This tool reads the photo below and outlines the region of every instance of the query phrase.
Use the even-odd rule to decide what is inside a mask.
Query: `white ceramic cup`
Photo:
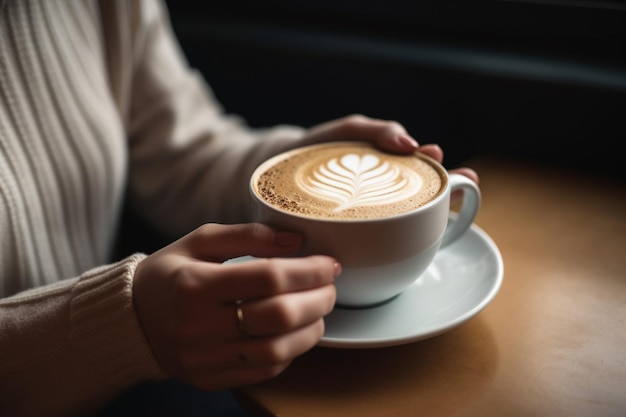
[[[428,203],[403,213],[380,218],[339,220],[303,216],[276,208],[258,194],[256,184],[261,174],[273,165],[296,152],[303,152],[307,147],[289,151],[271,158],[260,165],[250,178],[250,193],[252,197],[255,220],[281,229],[299,232],[304,236],[303,248],[297,255],[323,254],[332,256],[342,264],[342,273],[335,281],[337,292],[337,306],[357,308],[370,307],[386,302],[399,294],[419,278],[431,263],[439,249],[452,243],[467,231],[472,224],[480,206],[480,191],[476,183],[461,174],[449,174],[441,164],[426,155],[416,153],[405,158],[422,158],[438,170],[441,177],[441,190]],[[450,213],[450,194],[457,190],[463,190],[463,201],[458,213]],[[329,143],[315,146],[335,146]],[[448,221],[453,215],[455,221]]]

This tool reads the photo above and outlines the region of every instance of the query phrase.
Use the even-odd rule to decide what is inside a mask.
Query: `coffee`
[[[384,218],[409,212],[431,201],[446,188],[446,176],[441,167],[416,154],[410,155],[399,155],[383,152],[367,144],[351,143],[312,146],[293,150],[268,163],[253,181],[254,190],[265,202],[279,210],[306,217],[341,220],[354,220]]]
[[[480,191],[473,181],[460,174],[448,174],[444,167],[435,160],[422,154],[400,155],[386,153],[364,143],[352,142],[335,142],[298,148],[273,157],[261,164],[252,174],[249,185],[254,220],[282,230],[295,231],[303,236],[302,246],[292,256],[330,255],[341,263],[342,272],[335,282],[337,293],[337,305],[353,307],[370,307],[392,299],[414,282],[429,266],[440,248],[458,240],[472,224],[480,204]],[[450,215],[450,195],[457,191],[463,191],[463,202],[453,219]]]

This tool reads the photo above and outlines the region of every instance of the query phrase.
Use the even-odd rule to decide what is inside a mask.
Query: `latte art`
[[[311,173],[306,171],[297,173],[296,180],[303,190],[317,197],[333,201],[339,204],[332,210],[338,212],[355,206],[376,205],[390,203],[404,199],[418,192],[422,185],[423,181],[415,172],[407,171],[403,174],[402,170],[397,166],[386,161],[382,161],[376,155],[370,154],[359,155],[350,153],[338,158],[334,158],[320,165]]]
[[[364,143],[345,142],[339,143],[314,145],[289,151],[266,162],[256,170],[252,180],[254,193],[265,202],[278,210],[306,217],[339,220],[356,220],[382,218],[409,212],[429,202],[442,193],[446,186],[442,169],[417,154],[401,155],[386,153]]]

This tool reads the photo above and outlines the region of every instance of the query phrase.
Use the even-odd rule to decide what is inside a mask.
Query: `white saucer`
[[[325,319],[325,333],[318,346],[341,348],[376,348],[410,343],[435,336],[462,324],[476,315],[491,302],[500,288],[503,277],[503,263],[501,255],[496,245],[486,233],[475,224],[458,240],[442,250],[437,254],[433,263],[421,277],[398,297],[381,306],[364,309],[353,309],[335,308]]]

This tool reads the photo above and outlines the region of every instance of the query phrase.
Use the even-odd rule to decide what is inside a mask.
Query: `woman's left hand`
[[[311,128],[303,139],[302,145],[346,140],[351,141],[362,141],[369,142],[386,151],[400,153],[411,153],[417,151],[427,154],[442,163],[444,155],[443,150],[436,144],[427,144],[421,145],[407,133],[406,129],[398,122],[371,118],[361,115],[351,115],[342,118],[320,124]],[[479,183],[479,177],[476,171],[468,167],[460,167],[450,170],[451,173],[458,173],[466,176],[475,182]],[[460,197],[461,193],[456,193],[453,197],[451,202],[456,203]]]

